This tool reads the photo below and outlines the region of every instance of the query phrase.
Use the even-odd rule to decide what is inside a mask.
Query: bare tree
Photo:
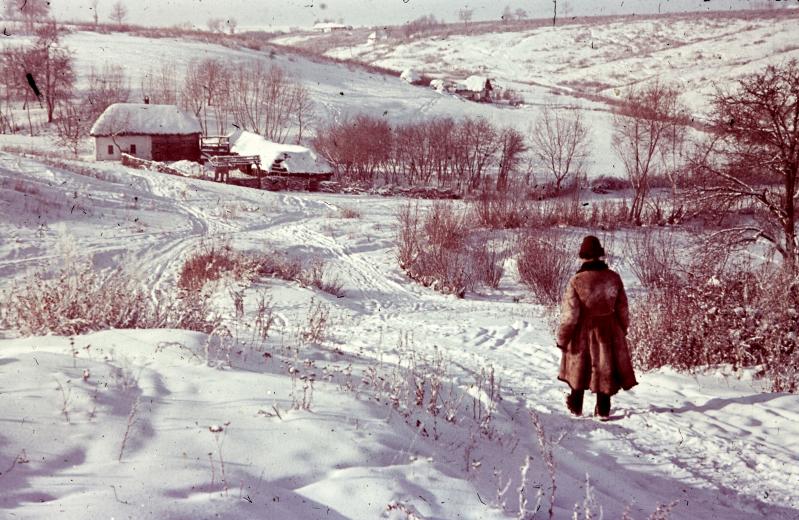
[[[522,156],[527,150],[523,136],[520,132],[513,128],[506,128],[499,134],[500,152],[500,160],[497,178],[496,190],[501,191],[507,190],[508,182],[511,173],[517,169],[521,162]]]
[[[36,21],[45,21],[49,14],[50,8],[50,2],[46,0],[5,0],[5,18],[13,20],[24,20],[27,32],[33,32]]]
[[[625,96],[625,105],[614,114],[614,130],[612,146],[624,165],[625,171],[634,193],[629,215],[629,221],[640,224],[642,213],[650,188],[650,179],[658,174],[662,165],[661,154],[666,137],[675,125],[682,124],[682,110],[679,103],[677,90],[659,82],[639,88],[632,87]]]
[[[551,107],[545,107],[535,124],[532,131],[533,154],[541,163],[550,177],[554,180],[556,192],[560,192],[566,182],[578,179],[584,172],[585,163],[590,154],[590,138],[588,128],[583,121],[581,113],[578,109],[571,107],[564,110],[557,110]]]
[[[209,31],[213,33],[223,32],[224,23],[225,23],[223,19],[217,18],[210,18],[207,22],[207,26]]]
[[[119,26],[121,26],[127,17],[128,11],[124,4],[120,1],[117,1],[112,7],[109,16],[110,20],[114,22]]]
[[[232,17],[227,20],[228,30],[231,35],[235,34],[235,32],[238,26],[238,22],[234,17],[233,19]]]
[[[458,11],[458,16],[459,20],[463,21],[465,27],[468,26],[468,22],[472,21],[472,17],[475,10],[468,8],[463,8]]]
[[[90,5],[90,9],[92,10],[93,22],[96,27],[99,23],[99,10],[98,8],[99,0],[92,0],[91,4]]]
[[[159,68],[151,69],[141,77],[140,84],[140,91],[142,99],[148,98],[151,103],[158,104],[177,104],[179,95],[179,88],[178,87],[180,79],[175,72],[179,69],[174,62],[163,62]]]
[[[453,151],[454,165],[458,180],[459,188],[469,191],[478,189],[482,183],[484,174],[489,166],[495,158],[497,146],[497,131],[489,121],[482,117],[471,118],[467,117],[462,120],[457,127],[457,135],[453,142],[457,145]]]
[[[82,142],[88,136],[89,126],[89,121],[82,112],[78,104],[71,101],[63,101],[59,106],[55,121],[57,132],[57,141],[59,145],[64,146],[71,150],[76,158]]]
[[[527,19],[529,16],[526,10],[522,8],[517,8],[514,13],[517,19],[522,20]]]
[[[799,201],[799,83],[799,65],[795,59],[784,64],[768,66],[764,71],[748,75],[739,81],[737,87],[731,91],[718,90],[714,97],[713,127],[714,135],[705,145],[695,166],[705,179],[700,190],[704,195],[728,204],[746,200],[760,210],[753,215],[753,224],[724,231],[744,243],[763,240],[771,244],[782,257],[786,265],[795,270],[799,269],[799,241],[796,228],[797,216],[796,206]]]
[[[292,111],[294,115],[295,123],[297,126],[297,137],[296,141],[298,144],[302,142],[304,133],[311,124],[312,126],[314,119],[314,110],[315,104],[308,91],[302,84],[296,84],[293,88],[293,107]]]
[[[87,87],[84,94],[85,114],[88,119],[94,120],[111,104],[129,101],[131,89],[129,80],[122,65],[105,63],[99,72],[92,66],[87,78]]]
[[[506,5],[501,16],[501,18],[502,22],[506,24],[511,21],[513,21],[515,16],[509,5]]]
[[[28,71],[28,81],[37,85],[46,105],[49,124],[53,121],[56,106],[60,101],[71,98],[76,77],[73,67],[73,58],[67,49],[59,47],[60,37],[60,29],[53,21],[36,28],[37,38],[31,51],[33,59],[33,68]]]
[[[230,105],[235,122],[240,127],[260,134],[273,141],[285,142],[295,124],[305,129],[309,122],[309,118],[312,112],[312,102],[306,89],[283,69],[275,66],[267,67],[260,61],[236,64],[229,72],[230,79]]]

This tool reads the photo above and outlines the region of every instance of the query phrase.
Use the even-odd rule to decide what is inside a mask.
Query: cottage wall
[[[150,136],[136,135],[129,136],[118,136],[114,137],[98,136],[95,137],[96,160],[119,160],[123,152],[144,159],[152,159],[152,141]],[[132,145],[135,146],[135,154],[132,150]],[[111,146],[112,153],[108,153]]]
[[[191,134],[187,135],[156,135],[152,136],[152,160],[159,161],[170,161],[187,160],[199,162],[200,158],[200,134]]]

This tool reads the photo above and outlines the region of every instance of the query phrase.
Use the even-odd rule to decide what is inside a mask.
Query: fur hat
[[[579,257],[582,259],[596,259],[605,256],[605,252],[598,238],[590,235],[584,238],[579,250]]]

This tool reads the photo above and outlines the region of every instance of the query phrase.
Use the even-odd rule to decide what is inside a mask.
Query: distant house
[[[430,83],[430,87],[440,93],[454,92],[455,88],[455,83],[449,80],[445,79],[433,79]]]
[[[493,89],[490,79],[482,76],[470,76],[463,82],[457,84],[455,88],[455,93],[460,96],[473,101],[484,102],[490,102]]]
[[[368,35],[367,43],[374,44],[379,41],[383,41],[387,40],[389,36],[387,31],[381,29],[373,32]]]
[[[422,81],[422,75],[416,70],[411,68],[407,68],[401,73],[400,78],[408,83],[413,84],[420,84]]]
[[[200,124],[195,116],[181,110],[176,105],[158,105],[131,103],[117,103],[108,107],[99,117],[90,130],[90,135],[95,138],[96,160],[118,160],[125,153],[139,158],[158,161],[174,161],[183,160],[200,161],[200,136],[202,132]]]
[[[317,23],[313,26],[313,30],[317,32],[330,33],[330,32],[339,31],[351,30],[353,26],[350,26],[338,23],[326,22]]]

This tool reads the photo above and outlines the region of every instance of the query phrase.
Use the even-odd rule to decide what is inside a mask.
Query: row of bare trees
[[[314,119],[314,103],[307,88],[285,70],[276,66],[269,66],[259,60],[229,64],[217,59],[209,58],[190,62],[182,83],[178,84],[169,68],[164,68],[143,78],[142,94],[157,102],[179,103],[198,117],[205,133],[225,133],[232,123],[240,128],[260,134],[273,141],[286,142],[291,136],[298,142],[302,141]]]
[[[481,187],[489,177],[502,190],[507,184],[511,172],[517,168],[526,149],[523,134],[512,128],[498,128],[483,117],[469,117],[458,120],[447,117],[439,117],[421,122],[410,122],[392,126],[383,118],[360,115],[340,122],[331,123],[318,128],[313,144],[315,149],[331,163],[340,178],[368,184],[382,184],[435,185],[452,188],[459,191],[470,191]]]

